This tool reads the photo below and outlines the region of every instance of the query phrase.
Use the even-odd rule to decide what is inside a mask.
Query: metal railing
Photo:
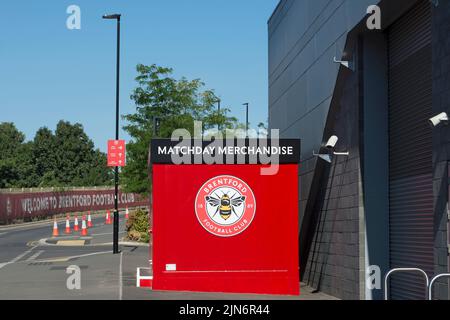
[[[389,300],[389,292],[388,281],[391,275],[395,273],[406,272],[410,272],[419,273],[424,276],[424,277],[426,281],[426,286],[427,290],[430,286],[430,283],[429,278],[425,271],[419,268],[397,268],[390,270],[386,275],[384,281],[384,298],[385,300]],[[427,294],[425,294],[425,299],[428,299]]]
[[[450,278],[450,274],[446,273],[445,274],[441,274],[434,277],[431,281],[428,288],[428,299],[431,300],[432,300],[432,291],[434,283],[438,280],[442,278]]]

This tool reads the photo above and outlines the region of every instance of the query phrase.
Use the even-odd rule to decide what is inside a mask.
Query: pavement
[[[144,288],[136,288],[136,267],[150,267],[150,246],[121,240],[120,247],[121,254],[112,255],[112,226],[104,223],[104,215],[93,217],[94,227],[89,229],[88,237],[80,237],[76,235],[64,236],[65,220],[58,223],[60,237],[51,238],[53,221],[0,227],[0,300],[78,300],[225,300],[331,300],[335,298],[320,293],[313,293],[312,289],[302,286],[302,293],[301,297],[258,295],[197,293],[185,292],[159,292]],[[73,268],[78,268],[80,275],[79,288],[73,288],[74,278]],[[119,237],[125,236],[124,226],[125,221],[123,212],[120,216],[121,233]]]

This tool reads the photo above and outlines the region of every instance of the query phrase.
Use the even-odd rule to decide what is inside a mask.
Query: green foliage
[[[127,166],[123,169],[122,180],[126,191],[144,194],[150,192],[151,188],[148,176],[148,152],[150,143],[155,131],[154,126],[157,118],[159,125],[157,136],[161,138],[170,138],[174,130],[183,128],[189,131],[193,136],[194,126],[194,121],[202,121],[204,131],[220,125],[222,129],[231,128],[237,125],[237,118],[225,116],[231,110],[224,108],[218,113],[217,106],[218,99],[213,90],[204,90],[204,83],[197,79],[191,81],[184,78],[178,80],[171,77],[173,69],[161,67],[155,65],[147,66],[140,64],[137,68],[138,75],[136,79],[138,85],[131,95],[131,99],[135,101],[136,107],[136,112],[125,116],[127,124],[124,128],[133,139],[127,144]]]
[[[9,188],[13,186],[15,182],[19,180],[19,172],[17,168],[16,163],[13,159],[1,159],[0,162],[0,188]]]
[[[19,146],[24,142],[25,138],[24,134],[17,129],[13,123],[0,123],[0,141],[1,147],[0,160],[12,158],[18,153]]]
[[[149,217],[148,212],[140,209],[130,212],[128,220],[126,226],[128,240],[137,241],[147,243],[149,243],[150,238],[149,233]]]
[[[0,188],[43,187],[101,186],[112,184],[112,172],[106,165],[106,155],[99,151],[94,149],[94,144],[88,137],[80,124],[72,124],[68,122],[60,121],[54,134],[47,128],[43,127],[38,130],[33,141],[24,143],[25,136],[10,123],[0,123]]]
[[[110,170],[106,167],[106,156],[95,149],[93,143],[84,132],[82,125],[78,124],[73,125],[68,122],[60,121],[57,126],[55,133],[54,140],[55,145],[53,154],[51,155],[55,160],[56,167],[54,170],[57,182],[61,185],[84,186],[100,185],[111,184]]]
[[[29,148],[25,145],[23,145],[25,138],[24,134],[17,129],[13,123],[0,123],[0,188],[9,188],[14,187],[24,178],[26,178],[26,173],[28,170],[27,161]]]

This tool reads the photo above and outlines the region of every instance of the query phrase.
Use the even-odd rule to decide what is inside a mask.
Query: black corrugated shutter
[[[426,122],[432,115],[432,62],[431,39],[431,6],[429,0],[422,0],[389,28],[389,134],[390,144],[389,148],[390,200],[390,268],[405,267],[418,267],[424,269],[429,275],[433,274],[434,253],[433,236],[433,196],[432,173],[432,131]],[[418,275],[400,274],[392,277],[390,285],[392,299],[424,299],[426,290],[423,279]]]

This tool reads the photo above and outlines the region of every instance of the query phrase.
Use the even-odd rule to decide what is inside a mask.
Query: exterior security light
[[[447,125],[448,125],[449,119],[447,113],[443,112],[430,119],[429,118],[429,123],[433,128],[439,126],[440,124]]]
[[[337,136],[333,135],[334,136],[330,137],[328,141],[325,146],[327,147],[325,148],[331,149],[335,148],[336,145],[338,141],[339,140]]]
[[[336,135],[332,135],[329,139],[325,145],[325,146],[328,151],[324,153],[318,153],[318,154],[313,151],[313,156],[318,157],[325,161],[329,163],[332,163],[333,158],[336,156],[347,156],[347,157],[351,154],[348,152],[335,152],[334,150],[336,146],[339,139]]]

